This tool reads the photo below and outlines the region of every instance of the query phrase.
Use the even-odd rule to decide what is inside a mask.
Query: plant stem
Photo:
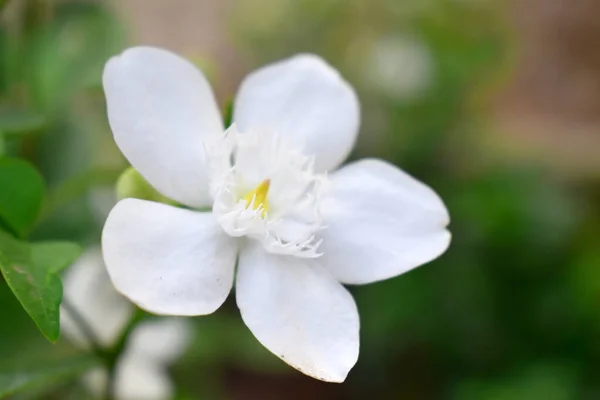
[[[108,374],[107,385],[105,393],[106,397],[106,400],[115,400],[115,386],[116,370],[120,355],[123,353],[127,344],[127,340],[132,332],[140,321],[147,315],[141,309],[136,309],[135,313],[119,337],[117,341],[108,354],[107,362]]]
[[[94,353],[99,357],[106,360],[107,353],[102,347],[98,338],[93,329],[82,315],[78,311],[74,305],[66,298],[63,298],[62,305],[78,327],[80,331],[86,338]]]
[[[102,359],[108,371],[108,375],[107,384],[105,392],[105,400],[115,400],[115,384],[116,370],[119,359],[126,347],[128,338],[137,325],[146,315],[142,310],[137,309],[132,317],[118,338],[114,346],[108,350],[101,346],[100,342],[93,329],[86,320],[76,308],[67,298],[63,298],[62,305],[78,327],[81,333],[85,336],[91,347],[93,352],[98,358]]]

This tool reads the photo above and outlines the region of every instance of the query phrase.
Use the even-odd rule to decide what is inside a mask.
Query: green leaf
[[[0,158],[0,218],[10,230],[15,232],[22,237],[26,235],[33,227],[41,210],[44,193],[44,183],[43,179],[36,169],[28,163],[22,160],[9,158]]]
[[[100,364],[99,360],[89,355],[72,358],[55,363],[49,364],[45,363],[41,366],[15,368],[13,364],[9,369],[0,369],[0,398],[5,398],[16,393],[24,390],[56,383],[70,379]]]
[[[62,300],[62,284],[58,273],[73,262],[81,252],[81,248],[76,244],[65,242],[52,242],[28,243],[17,240],[4,232],[0,231],[0,271],[9,286],[25,310],[30,316],[47,339],[54,343],[58,339],[60,331],[59,318],[59,307]]]
[[[0,109],[0,132],[7,135],[16,134],[24,134],[37,131],[44,127],[46,123],[46,117],[42,114],[32,110],[8,108],[2,107]]]
[[[47,242],[30,243],[31,252],[31,256],[33,264],[43,266],[48,266],[50,274],[57,274],[73,263],[81,253],[82,250],[80,246],[74,243],[61,241],[47,241]]]

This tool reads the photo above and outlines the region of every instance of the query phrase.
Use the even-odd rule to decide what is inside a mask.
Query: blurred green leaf
[[[59,308],[62,298],[62,285],[58,272],[69,265],[79,256],[81,249],[78,245],[66,242],[50,242],[28,243],[16,240],[6,233],[0,230],[0,270],[9,286],[21,304],[48,340],[54,342],[58,339],[60,330],[59,319]]]
[[[102,4],[93,2],[62,2],[53,9],[53,18],[48,24],[38,27],[25,50],[22,60],[22,72],[31,92],[32,99],[36,105],[50,112],[52,116],[61,114],[73,94],[85,88],[100,87],[102,71],[105,62],[122,48],[121,44],[122,30],[112,14]]]
[[[11,43],[9,39],[8,35],[4,26],[0,26],[0,94],[4,94],[7,89],[9,81],[9,74],[10,70],[9,61],[11,58]],[[2,7],[0,4],[0,12]]]
[[[34,132],[44,127],[46,120],[45,115],[32,110],[1,107],[0,110],[0,131],[4,134],[21,134]]]
[[[38,366],[26,368],[15,368],[12,364],[10,369],[4,369],[0,370],[0,398],[5,398],[21,391],[37,387],[51,384],[70,379],[98,365],[100,361],[90,356],[79,356],[49,365],[45,362],[43,367]]]
[[[50,192],[45,205],[44,214],[48,213],[76,198],[82,196],[94,186],[107,185],[113,185],[119,176],[120,169],[112,169],[96,169],[85,171],[61,182],[54,190]]]
[[[33,227],[41,210],[44,193],[44,183],[43,179],[36,169],[25,161],[11,158],[0,158],[0,220],[4,222],[11,230],[24,237]]]
[[[580,398],[577,394],[575,373],[569,364],[560,364],[553,361],[546,361],[533,365],[519,368],[514,370],[512,375],[504,378],[498,378],[487,380],[466,382],[459,385],[454,398],[458,400],[502,400],[525,399],[566,400]]]

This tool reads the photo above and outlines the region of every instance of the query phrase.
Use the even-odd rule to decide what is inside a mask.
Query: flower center
[[[248,209],[257,210],[261,211],[261,217],[264,219],[269,209],[269,203],[267,198],[267,194],[271,183],[270,179],[265,179],[253,190],[244,195],[242,199],[246,201],[246,208]]]
[[[299,145],[281,134],[276,130],[268,128],[243,133],[239,133],[234,123],[227,131],[225,135],[206,145],[209,167],[211,193],[214,199],[212,212],[225,232],[234,237],[245,237],[259,241],[268,252],[310,258],[321,256],[318,250],[320,243],[318,232],[324,227],[320,211],[320,202],[328,185],[326,176],[313,172],[313,158],[305,155]]]

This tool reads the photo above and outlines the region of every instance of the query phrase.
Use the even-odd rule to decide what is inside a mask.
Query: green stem
[[[129,337],[137,325],[146,315],[143,311],[136,309],[136,311],[118,338],[114,346],[108,350],[102,347],[98,338],[93,329],[72,303],[67,299],[63,297],[62,305],[67,313],[71,316],[81,332],[90,344],[93,352],[98,358],[103,360],[104,364],[108,371],[108,376],[105,397],[106,400],[115,400],[115,394],[116,372],[117,364],[121,355],[124,351]]]
[[[85,336],[94,353],[100,358],[105,359],[107,358],[107,353],[102,347],[98,338],[93,329],[87,321],[79,312],[76,308],[67,298],[63,298],[62,305],[65,310],[71,317],[75,323],[78,327],[80,332]]]
[[[127,341],[130,335],[137,325],[146,315],[142,310],[136,309],[135,313],[119,337],[116,343],[109,352],[107,361],[108,375],[106,391],[105,390],[106,400],[115,400],[116,367],[120,356],[124,351],[127,344]]]

